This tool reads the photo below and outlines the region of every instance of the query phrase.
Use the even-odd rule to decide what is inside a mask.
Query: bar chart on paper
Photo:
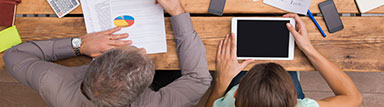
[[[114,19],[114,25],[117,27],[128,27],[132,26],[135,22],[135,21],[134,17],[127,15],[121,15],[123,16],[119,16]]]

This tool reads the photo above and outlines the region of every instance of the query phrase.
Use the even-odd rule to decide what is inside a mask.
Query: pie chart
[[[119,16],[114,19],[114,25],[118,27],[128,27],[132,26],[135,22],[135,21],[134,17],[127,15],[121,15],[123,16]]]

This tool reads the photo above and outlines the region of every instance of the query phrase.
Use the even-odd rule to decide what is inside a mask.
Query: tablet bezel
[[[290,21],[290,24],[294,26],[295,28],[295,20],[292,18],[285,18],[267,17],[235,17],[233,18],[232,19],[232,24],[231,28],[233,33],[235,33],[236,43],[237,45],[237,24],[238,20],[270,20],[268,21],[279,20]],[[294,58],[294,48],[295,43],[294,38],[291,32],[289,32],[289,40],[288,57],[238,57],[237,59],[246,59],[263,60],[293,60]]]

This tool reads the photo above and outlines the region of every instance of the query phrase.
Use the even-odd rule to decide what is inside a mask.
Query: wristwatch
[[[71,42],[72,40],[72,46],[76,56],[80,55],[80,47],[82,43],[81,38],[72,38]]]

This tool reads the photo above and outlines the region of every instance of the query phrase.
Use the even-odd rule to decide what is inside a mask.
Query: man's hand
[[[238,62],[237,57],[237,48],[235,39],[234,34],[230,35],[229,34],[225,37],[225,41],[221,40],[219,46],[217,53],[217,62],[216,66],[217,74],[217,78],[221,80],[221,81],[225,81],[229,84],[232,79],[243,69],[250,63],[254,60],[247,60],[241,63]]]
[[[113,35],[113,33],[118,31],[122,28],[118,27],[112,29],[100,32],[93,33],[87,34],[81,37],[80,37],[82,41],[82,46],[81,44],[80,50],[81,54],[87,55],[92,57],[96,57],[113,48],[115,48],[121,46],[133,44],[131,40],[118,40],[121,39],[128,38],[128,34],[127,33],[123,34],[119,34]]]
[[[172,16],[175,16],[185,13],[185,11],[180,1],[181,0],[156,0],[156,3],[159,3],[165,10],[167,12]]]
[[[294,18],[296,21],[296,30],[291,24],[287,23],[287,27],[289,30],[293,35],[299,48],[303,51],[308,50],[313,48],[313,47],[309,38],[308,35],[305,24],[304,23],[297,14],[290,13],[283,16],[283,17],[287,17]]]

